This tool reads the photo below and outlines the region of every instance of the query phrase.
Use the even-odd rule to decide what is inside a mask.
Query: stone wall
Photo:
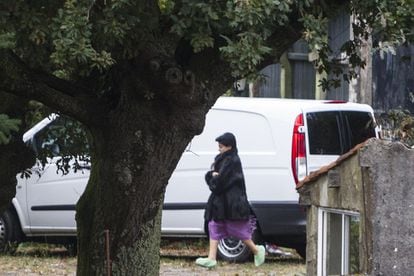
[[[362,272],[371,275],[411,275],[414,271],[414,264],[411,260],[414,244],[414,150],[410,150],[400,143],[392,143],[371,138],[364,146],[361,145],[332,165],[324,168],[300,184],[299,192],[301,204],[308,206],[307,227],[307,275],[317,275],[318,213],[318,207],[355,211],[360,213],[360,263]]]
[[[368,193],[367,208],[372,237],[372,257],[372,263],[370,261],[371,275],[412,275],[414,272],[414,263],[412,260],[412,254],[414,251],[414,150],[410,150],[400,143],[396,143],[373,141],[360,150],[360,165],[366,169],[365,173],[371,181],[372,185],[366,192]]]
[[[299,190],[300,194],[300,204],[308,206],[307,213],[307,249],[306,253],[307,271],[307,275],[317,275],[318,247],[318,207],[330,208],[340,210],[349,210],[361,213],[361,225],[365,224],[362,221],[364,211],[363,204],[363,195],[361,188],[362,171],[359,165],[357,154],[353,154],[348,157],[325,172],[321,174],[316,178],[310,177]],[[360,252],[364,251],[366,247],[361,244]],[[364,234],[360,229],[360,237]],[[360,263],[365,262],[361,258]]]

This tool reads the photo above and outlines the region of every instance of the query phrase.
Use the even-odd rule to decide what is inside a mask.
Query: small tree
[[[34,154],[30,149],[25,146],[22,140],[22,134],[26,124],[25,123],[24,116],[29,109],[26,101],[11,95],[7,95],[0,93],[0,192],[0,212],[2,213],[9,205],[16,192],[16,175],[23,170],[33,165],[35,159]]]
[[[14,131],[15,132],[19,130],[19,124],[21,123],[19,119],[15,119],[9,118],[9,116],[5,114],[0,114],[0,145],[2,144],[6,144],[10,141],[11,137],[11,133]]]
[[[332,70],[335,60],[331,60],[326,35],[326,18],[341,6],[356,14],[355,38],[343,47],[353,66],[363,65],[363,60],[358,54],[359,43],[373,27],[382,29],[380,40],[400,42],[412,31],[412,1],[326,1],[292,0],[283,1],[265,0],[212,1],[190,0],[173,1],[91,0],[32,1],[16,0],[5,0],[0,3],[0,91],[39,101],[81,122],[89,131],[92,163],[91,175],[86,190],[77,204],[78,246],[78,275],[103,275],[105,270],[104,230],[110,230],[110,254],[112,258],[112,271],[114,275],[157,275],[159,270],[160,217],[165,187],[185,147],[193,136],[202,132],[206,113],[220,95],[226,91],[238,77],[253,77],[256,70],[276,61],[287,48],[304,34],[313,47],[315,60],[319,70]]]

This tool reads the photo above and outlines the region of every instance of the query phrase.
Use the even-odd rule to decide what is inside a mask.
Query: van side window
[[[87,142],[86,131],[82,125],[70,118],[65,116],[59,116],[53,121],[34,135],[31,141],[36,153],[39,155],[50,153],[54,156],[81,155],[88,154],[89,147]]]
[[[371,114],[367,112],[345,111],[343,113],[345,120],[349,133],[350,149],[358,144],[363,142],[369,138],[375,137],[375,126],[374,121]]]
[[[340,121],[340,116],[339,112],[335,111],[328,111],[326,112],[317,112],[307,113],[306,117],[307,119],[307,126],[309,142],[309,148],[310,154],[331,155],[338,155],[342,153],[341,141],[340,134],[341,136]]]

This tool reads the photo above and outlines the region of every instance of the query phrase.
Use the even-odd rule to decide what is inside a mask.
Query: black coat
[[[205,176],[206,182],[212,192],[208,200],[205,212],[205,218],[208,222],[213,219],[217,221],[220,220],[239,220],[248,219],[250,215],[250,206],[247,198],[244,178],[240,159],[237,153],[237,149],[232,149],[216,156],[212,171],[208,171]],[[218,176],[212,176],[213,171],[218,172]]]

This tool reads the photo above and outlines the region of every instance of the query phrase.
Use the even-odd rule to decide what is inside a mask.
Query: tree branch
[[[4,92],[28,99],[33,99],[41,102],[48,106],[73,117],[82,122],[91,122],[94,120],[98,122],[99,110],[102,105],[96,104],[97,99],[90,94],[86,93],[85,89],[78,87],[67,81],[58,78],[52,75],[42,72],[36,72],[32,70],[21,61],[15,54],[8,50],[0,50],[0,81],[0,89]]]
[[[291,23],[288,24],[275,29],[271,36],[267,40],[268,45],[272,45],[273,50],[271,54],[264,57],[264,61],[260,63],[259,68],[260,66],[259,70],[271,64],[278,63],[280,58],[282,54],[288,50],[292,45],[302,37],[302,33],[303,27],[299,23],[295,23],[296,19],[290,19]]]

